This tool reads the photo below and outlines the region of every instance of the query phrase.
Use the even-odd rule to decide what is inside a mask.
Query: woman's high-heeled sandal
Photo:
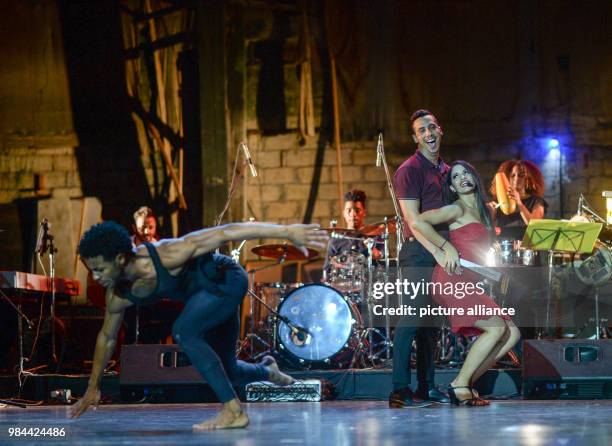
[[[477,391],[472,387],[470,387],[471,391],[474,396],[479,402],[477,405],[483,406],[490,405],[490,401],[485,399],[481,397]]]
[[[490,405],[490,402],[479,397],[474,396],[472,387],[467,386],[463,386],[453,387],[449,385],[447,391],[452,404],[457,405],[462,405],[474,407],[481,406],[486,406]],[[455,389],[463,389],[469,389],[471,394],[472,394],[472,398],[461,400],[458,398],[455,392]]]

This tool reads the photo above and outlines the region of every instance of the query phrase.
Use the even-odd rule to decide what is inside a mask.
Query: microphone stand
[[[37,242],[36,251],[39,256],[44,255],[48,250],[49,256],[49,276],[51,292],[50,317],[51,321],[51,352],[52,360],[57,364],[58,361],[56,349],[55,311],[56,307],[56,289],[55,285],[56,271],[56,256],[57,250],[53,242],[54,238],[49,232],[49,223],[47,219],[42,220]]]
[[[232,180],[229,187],[228,196],[224,207],[221,212],[218,216],[215,222],[215,226],[219,226],[225,214],[228,210],[233,197],[237,189],[240,179],[244,176],[244,172],[249,162],[245,161],[242,165],[238,170],[238,160],[240,151],[237,149],[236,156],[236,160],[234,165],[233,174]],[[236,176],[238,177],[236,180]]]
[[[292,322],[285,316],[283,316],[267,304],[256,294],[250,290],[246,290],[252,297],[258,301],[267,309],[277,318],[282,322],[286,324],[294,333],[299,332],[305,333],[307,336],[313,336],[307,329],[296,324]]]
[[[56,299],[56,288],[55,284],[56,266],[56,256],[57,250],[54,245],[53,240],[55,238],[47,233],[45,235],[49,243],[49,259],[50,269],[51,291],[51,304],[50,308],[51,328],[51,350],[53,361],[58,365],[58,359],[56,349],[56,336],[55,321]]]
[[[382,137],[382,131],[379,136],[379,143],[377,147],[377,153],[380,157],[380,160],[384,169],[386,178],[387,184],[394,207],[395,214],[397,219],[396,223],[398,231],[398,249],[397,254],[399,257],[399,250],[404,242],[403,223],[402,212],[397,199],[392,179],[392,176],[388,165],[386,159]]]
[[[382,164],[385,174],[387,185],[394,208],[396,220],[396,264],[397,280],[402,281],[402,274],[399,262],[399,257],[402,246],[404,242],[403,219],[403,215],[395,191],[390,170],[385,156],[384,149],[383,135],[380,131],[377,149],[377,164]],[[385,260],[384,281],[388,282],[390,274],[390,266],[388,252],[388,248],[385,247]],[[390,337],[389,316],[385,316],[386,334],[389,339]],[[403,305],[403,294],[401,286],[398,295],[398,304]],[[389,296],[385,292],[385,305],[389,307]],[[388,237],[388,227],[385,228],[385,236]],[[392,346],[392,342],[389,340],[389,346]],[[389,358],[389,353],[387,350],[387,358]]]

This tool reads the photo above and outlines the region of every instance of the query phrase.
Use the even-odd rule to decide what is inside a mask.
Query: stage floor
[[[609,445],[612,440],[612,400],[582,401],[514,401],[494,401],[491,406],[482,408],[452,407],[448,405],[433,405],[427,408],[395,410],[389,409],[384,401],[338,401],[318,403],[252,403],[246,405],[251,422],[248,428],[240,430],[192,433],[191,425],[214,414],[219,406],[215,404],[165,405],[108,405],[87,413],[78,420],[68,420],[65,407],[52,406],[0,409],[0,443],[60,445],[82,444],[95,445],[227,445],[334,445],[357,444],[363,445],[438,444],[466,445],[483,444],[507,445],[520,444],[537,446],[552,445]],[[65,428],[66,437],[8,437],[10,428]]]

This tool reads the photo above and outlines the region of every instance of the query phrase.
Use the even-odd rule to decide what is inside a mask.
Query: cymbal
[[[367,236],[377,236],[383,234],[385,231],[385,221],[363,226],[359,231],[360,234]],[[388,220],[387,225],[389,233],[395,232],[397,228],[395,221],[395,216],[392,220]]]
[[[318,251],[311,248],[307,248],[308,252],[308,256],[305,256],[303,252],[293,245],[281,244],[265,244],[263,245],[258,245],[250,250],[255,254],[264,257],[275,259],[280,259],[284,256],[285,260],[307,260],[315,257],[318,255]]]
[[[397,219],[397,217],[395,216],[391,217],[388,217],[386,221],[388,222],[386,223],[395,222]],[[380,225],[385,223],[385,220],[381,220],[381,221],[373,223],[371,224],[374,225]]]
[[[333,232],[346,235],[355,236],[359,235],[359,231],[352,229],[336,227],[329,227],[327,228],[321,228],[321,230],[323,230],[329,233],[333,233]]]

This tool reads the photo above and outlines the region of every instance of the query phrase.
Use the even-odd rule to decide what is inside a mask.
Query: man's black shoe
[[[389,408],[419,408],[428,406],[434,403],[431,401],[424,401],[416,398],[411,390],[407,388],[403,389],[397,390],[392,391],[389,397]]]
[[[450,404],[450,399],[448,394],[436,388],[432,388],[426,393],[418,389],[416,394],[419,398],[427,401],[445,404]]]

